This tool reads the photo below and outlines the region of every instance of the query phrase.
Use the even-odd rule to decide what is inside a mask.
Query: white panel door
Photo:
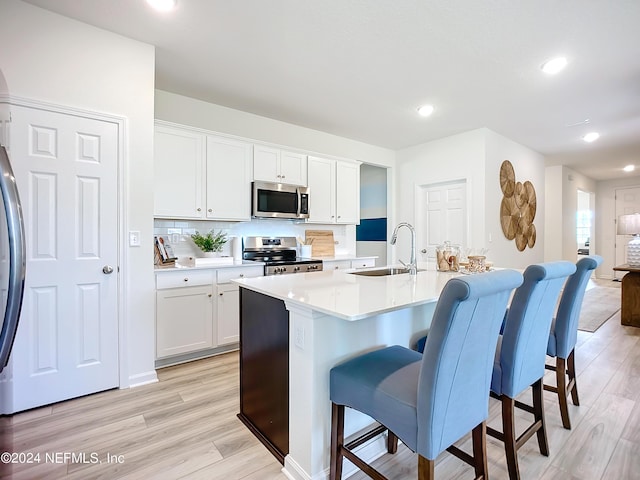
[[[422,248],[427,250],[429,258],[435,258],[435,247],[446,241],[465,247],[467,239],[466,227],[467,223],[466,206],[466,184],[462,182],[427,186],[423,187],[421,196],[423,204],[419,206],[418,212],[424,212],[423,216],[418,214],[417,226],[422,238],[421,240]]]
[[[636,213],[640,212],[640,187],[616,188],[615,196],[616,226],[618,217],[621,215]],[[626,246],[633,237],[630,235],[616,235],[615,250],[616,265],[620,265],[626,263]],[[614,278],[623,277],[625,272],[614,272]]]
[[[10,154],[23,206],[27,242],[25,296],[11,364],[13,380],[10,411],[19,411],[116,387],[119,383],[118,360],[118,203],[117,186],[119,124],[25,107],[12,107]]]
[[[280,150],[273,148],[260,145],[254,145],[254,155],[253,172],[254,180],[258,181],[273,182],[281,183],[280,174]]]
[[[307,184],[307,156],[302,154],[282,150],[280,153],[280,180],[282,183],[306,186]]]

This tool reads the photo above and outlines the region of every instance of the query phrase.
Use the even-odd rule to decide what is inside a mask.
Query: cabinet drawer
[[[342,260],[344,261],[333,261],[323,262],[323,269],[326,270],[332,270],[347,269],[352,268],[351,265],[351,261],[347,260]]]
[[[156,275],[156,287],[158,290],[163,289],[194,286],[205,285],[213,285],[214,271],[210,270],[197,271],[189,270],[190,271],[172,272],[163,272]]]
[[[352,261],[351,263],[351,267],[354,268],[359,268],[374,267],[375,265],[375,258],[365,258],[361,259],[357,259]]]
[[[217,283],[229,283],[232,279],[241,278],[247,278],[263,276],[264,272],[264,266],[252,266],[250,267],[224,268],[217,270]]]

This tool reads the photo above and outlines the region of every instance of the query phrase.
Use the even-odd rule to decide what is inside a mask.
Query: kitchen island
[[[414,275],[365,276],[339,270],[291,275],[234,280],[241,286],[241,358],[240,362],[241,410],[239,417],[284,465],[284,471],[290,478],[303,480],[327,478],[329,465],[330,425],[329,370],[335,365],[362,353],[394,344],[410,347],[428,330],[438,296],[447,280],[458,274],[425,270]],[[372,419],[348,408],[345,420],[345,436],[350,435],[370,425]],[[383,439],[375,439],[361,447],[360,455],[367,461],[385,452]],[[345,461],[345,474],[351,466]]]

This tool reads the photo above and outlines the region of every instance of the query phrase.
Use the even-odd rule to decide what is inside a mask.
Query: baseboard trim
[[[129,377],[129,388],[133,388],[149,384],[158,382],[158,378],[155,370],[151,370],[151,371],[133,375]]]

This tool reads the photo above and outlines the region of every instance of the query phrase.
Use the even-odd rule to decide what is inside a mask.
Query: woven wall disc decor
[[[515,240],[516,246],[519,251],[524,251],[526,247],[533,248],[536,241],[536,229],[533,222],[536,214],[537,204],[535,189],[531,181],[520,182],[516,180],[514,168],[510,161],[505,160],[500,167],[500,185],[503,195],[500,207],[500,220],[503,233],[508,240]]]

